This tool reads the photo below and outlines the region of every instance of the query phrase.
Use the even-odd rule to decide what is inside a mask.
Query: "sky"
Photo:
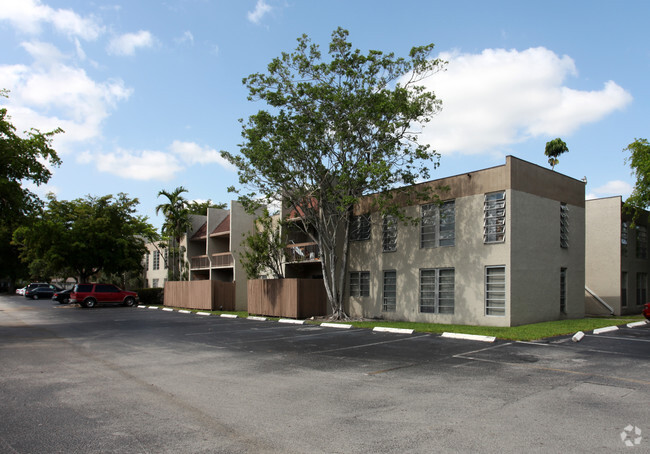
[[[42,197],[49,192],[64,200],[124,192],[140,201],[139,212],[157,226],[163,224],[154,207],[165,201],[157,192],[184,186],[189,200],[226,202],[237,197],[226,190],[238,184],[237,171],[221,157],[220,150],[236,153],[242,140],[240,122],[266,106],[249,100],[241,78],[264,70],[273,58],[295,49],[299,35],[306,34],[326,51],[333,30],[340,26],[348,30],[350,43],[364,52],[373,49],[406,57],[411,47],[434,43],[433,57],[448,61],[445,69],[422,82],[442,100],[442,109],[424,129],[420,139],[441,154],[440,167],[430,172],[435,179],[504,164],[508,154],[548,168],[544,144],[558,136],[568,144],[569,152],[561,156],[555,170],[577,179],[587,178],[586,198],[628,196],[635,182],[622,150],[637,138],[650,138],[650,3],[646,0],[498,1],[423,1],[343,0],[316,1],[298,0],[141,0],[133,1],[51,0],[0,0],[0,87],[11,91],[8,99],[0,98],[19,132],[34,127],[44,132],[60,127],[66,132],[55,137],[53,144],[63,162],[46,185],[30,188]]]

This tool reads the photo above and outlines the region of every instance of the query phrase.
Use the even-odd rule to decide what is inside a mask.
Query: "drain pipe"
[[[610,315],[614,315],[614,309],[603,300],[591,290],[586,286],[585,285],[585,290],[597,301],[607,309],[610,311]]]

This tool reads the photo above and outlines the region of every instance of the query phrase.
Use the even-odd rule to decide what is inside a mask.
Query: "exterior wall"
[[[602,199],[590,200],[586,201],[586,216],[585,285],[615,310],[615,314],[620,315],[621,304],[620,299],[621,293],[621,272],[622,268],[621,257],[621,208],[622,200],[620,196]]]
[[[637,253],[637,242],[636,229],[630,227],[632,223],[632,216],[622,211],[622,197],[611,197],[586,201],[587,210],[586,249],[586,286],[613,308],[615,315],[640,313],[645,300],[641,301],[641,305],[637,305],[637,273],[644,273],[650,277],[650,254],[645,258],[638,258]],[[623,272],[627,272],[627,306],[622,305],[621,277]],[[623,220],[627,222],[628,226],[627,234],[628,240],[626,251],[622,248],[621,237]],[[648,213],[646,212],[636,222],[636,226],[643,226],[648,228]]]
[[[148,253],[143,259],[144,271],[145,287],[156,287],[162,288],[167,280],[168,274],[168,269],[165,263],[164,256],[168,249],[157,249],[153,243],[147,243],[146,246]],[[159,270],[154,270],[153,268],[154,252],[160,251]],[[154,279],[158,279],[158,285],[154,286]]]
[[[569,205],[569,223],[568,248],[561,248],[560,243],[560,202],[565,200],[556,200],[512,190],[510,200],[510,207],[513,214],[511,224],[511,324],[518,325],[565,318],[579,318],[584,316],[585,242],[584,238],[585,212],[584,206]],[[566,268],[566,308],[564,314],[560,309],[560,276],[561,268]]]
[[[240,203],[232,200],[230,212],[231,216],[230,221],[231,222],[230,233],[229,246],[234,258],[233,279],[236,286],[236,310],[247,310],[247,276],[240,259],[240,253],[242,249],[241,243],[245,233],[252,232],[255,227],[254,224],[255,216],[248,214]]]
[[[420,249],[420,225],[398,225],[396,252],[382,252],[382,223],[380,214],[372,214],[371,240],[350,243],[349,272],[368,271],[370,275],[370,295],[366,297],[350,297],[348,284],[346,291],[347,310],[354,316],[423,322],[496,326],[508,326],[584,315],[584,221],[584,183],[508,155],[505,165],[425,183],[435,190],[443,200],[455,200],[455,246]],[[420,269],[454,268],[454,314],[419,313]],[[504,243],[483,243],[484,200],[485,193],[504,190],[506,195],[506,233]],[[506,303],[504,316],[485,315],[485,272],[489,266],[505,266]],[[397,282],[397,306],[395,312],[383,312],[383,271],[396,270]],[[560,202],[567,202],[570,212],[570,243],[568,249],[560,248]],[[566,315],[560,312],[560,268],[567,268]],[[416,219],[420,218],[420,206],[411,206],[404,209],[406,215]],[[370,212],[372,201],[370,197],[359,205],[357,213]]]

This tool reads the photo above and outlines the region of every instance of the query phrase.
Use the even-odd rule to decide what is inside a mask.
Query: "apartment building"
[[[368,203],[362,202],[356,210],[351,238],[348,272],[349,283],[345,299],[348,313],[352,316],[433,323],[508,326],[584,316],[585,254],[585,186],[583,182],[508,155],[504,165],[423,183],[439,194],[442,202],[403,207],[405,214],[419,220],[418,225],[404,224],[372,212]],[[310,259],[307,274],[318,275]]]
[[[586,201],[586,245],[585,258],[586,262],[585,277],[586,292],[585,306],[588,314],[609,314],[620,315],[640,313],[644,305],[648,301],[648,277],[650,273],[650,261],[648,253],[648,211],[644,213],[633,225],[632,215],[623,211],[623,202],[620,196]]]
[[[163,288],[168,278],[168,250],[165,248],[161,248],[155,243],[146,243],[147,252],[143,258],[144,276],[144,283],[145,287],[154,288]]]
[[[190,216],[192,227],[185,237],[181,241],[181,246],[186,247],[186,256],[189,263],[189,280],[210,280],[235,283],[235,304],[236,310],[247,310],[247,277],[239,258],[239,253],[244,234],[254,229],[254,216],[248,214],[240,203],[231,200],[230,210],[208,208],[207,216]]]

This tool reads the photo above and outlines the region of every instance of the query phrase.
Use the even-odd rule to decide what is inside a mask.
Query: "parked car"
[[[61,291],[61,288],[52,284],[39,284],[38,286],[26,289],[24,295],[26,298],[30,298],[34,300],[43,299],[43,298],[50,299],[56,291]]]
[[[643,314],[647,320],[650,320],[650,303],[646,303],[643,310]]]
[[[112,284],[77,284],[70,294],[70,303],[79,302],[83,307],[90,308],[94,307],[99,303],[120,303],[126,306],[134,306],[139,300],[138,294],[135,292],[123,290]]]
[[[61,304],[68,304],[70,301],[70,295],[72,291],[72,289],[66,289],[68,290],[63,290],[55,292],[52,297],[52,300],[55,301],[59,302]]]
[[[21,287],[23,288],[17,288],[15,292],[17,295],[21,295],[24,296],[24,293],[26,289],[26,287]]]

